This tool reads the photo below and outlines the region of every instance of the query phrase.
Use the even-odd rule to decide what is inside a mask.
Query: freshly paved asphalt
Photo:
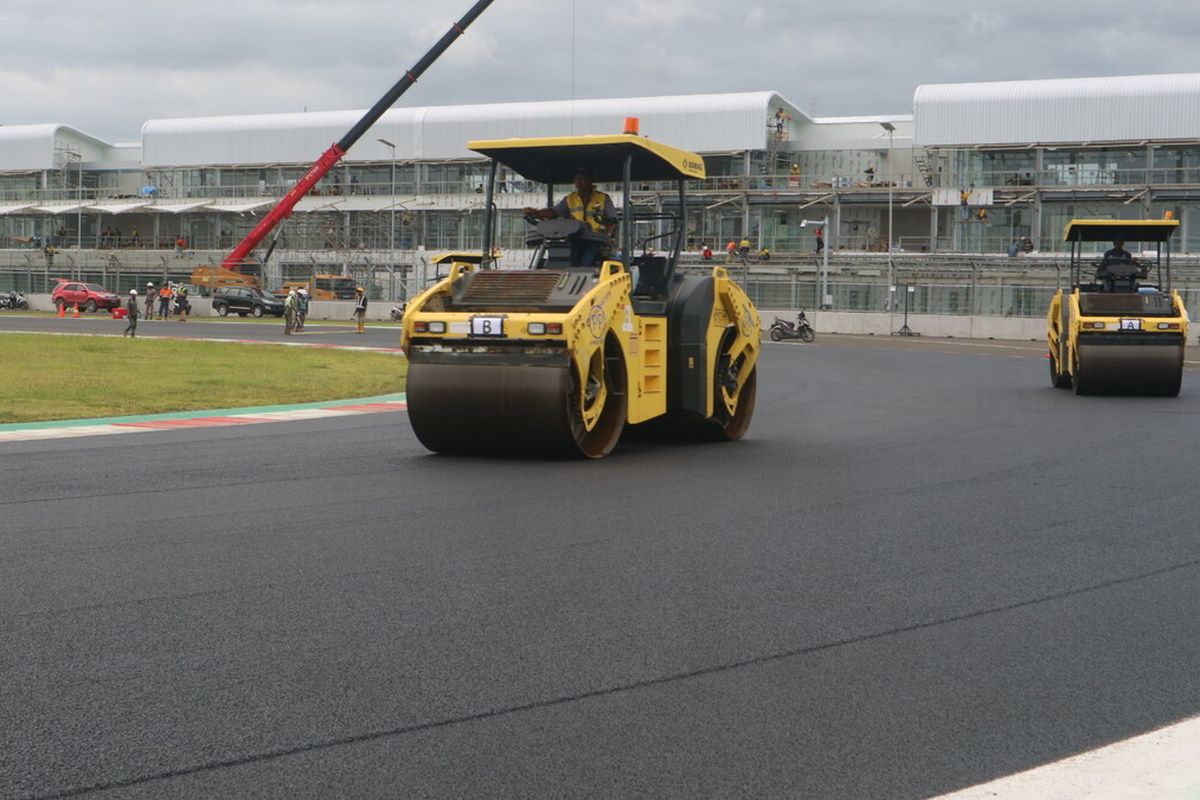
[[[0,797],[86,794],[102,797],[725,796],[908,798],[949,791],[1095,747],[1200,713],[1200,535],[1196,517],[1200,437],[1200,379],[1189,370],[1180,399],[1080,398],[1051,387],[1037,346],[962,346],[821,338],[816,344],[766,347],[757,416],[747,441],[718,445],[627,444],[602,463],[475,460],[428,456],[415,441],[402,414],[240,428],[3,445],[0,465]]]
[[[284,321],[244,322],[215,319],[179,321],[140,320],[138,328],[139,336],[237,339],[270,342],[305,342],[322,344],[395,348],[399,346],[400,327],[395,323],[368,323],[365,335],[357,335],[353,322],[310,321],[304,332],[294,338],[284,336]],[[113,319],[102,314],[85,314],[78,318],[60,319],[54,316],[28,316],[0,314],[0,331],[102,335],[122,336],[127,321]]]

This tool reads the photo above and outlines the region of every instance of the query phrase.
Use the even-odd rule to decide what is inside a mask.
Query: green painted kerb
[[[404,402],[406,398],[405,392],[372,397],[337,400],[297,404],[203,410],[147,415],[101,418],[94,418],[24,423],[13,423],[0,425],[0,432],[21,430],[44,429],[80,426],[190,419],[206,417],[240,415],[323,408],[334,408],[345,406],[387,402]]]

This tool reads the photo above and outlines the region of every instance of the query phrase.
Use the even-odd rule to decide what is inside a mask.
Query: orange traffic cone
[[[73,307],[72,318],[80,318],[80,314],[79,309],[76,303]]]
[[[58,317],[61,319],[66,317],[65,303],[59,303],[58,306]]]

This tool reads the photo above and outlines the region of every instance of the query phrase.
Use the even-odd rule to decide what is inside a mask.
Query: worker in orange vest
[[[159,291],[159,313],[160,319],[165,320],[169,319],[171,302],[173,293],[169,282],[165,282]]]

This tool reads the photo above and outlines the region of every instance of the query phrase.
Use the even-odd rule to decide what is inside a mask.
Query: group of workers
[[[145,314],[146,319],[154,319],[155,300],[159,302],[160,319],[167,319],[170,314],[172,301],[174,301],[176,314],[181,321],[186,321],[191,308],[188,298],[188,289],[184,284],[175,289],[167,282],[156,291],[153,283],[147,283]],[[303,331],[310,308],[310,300],[308,290],[301,288],[289,290],[284,302],[285,335]],[[136,337],[137,323],[142,314],[137,290],[130,290],[126,306],[127,326],[122,336]],[[368,302],[364,289],[357,286],[354,314],[358,334],[365,334],[365,319]]]
[[[284,311],[285,335],[290,335],[303,331],[310,306],[310,297],[306,288],[290,289],[284,300]],[[355,290],[356,297],[353,317],[356,322],[357,327],[356,334],[365,334],[365,323],[368,300],[363,287],[359,286]]]
[[[302,331],[309,311],[309,296],[307,290],[303,288],[297,289],[292,288],[284,299],[284,308],[285,336]]]
[[[179,321],[187,321],[191,308],[186,284],[173,287],[168,281],[156,289],[154,283],[150,282],[146,286],[145,309],[144,315],[147,320],[154,319],[156,301],[158,305],[158,315],[161,320],[169,319],[173,311]],[[126,302],[127,327],[122,335],[136,337],[137,322],[142,315],[141,304],[137,290],[132,289]]]

